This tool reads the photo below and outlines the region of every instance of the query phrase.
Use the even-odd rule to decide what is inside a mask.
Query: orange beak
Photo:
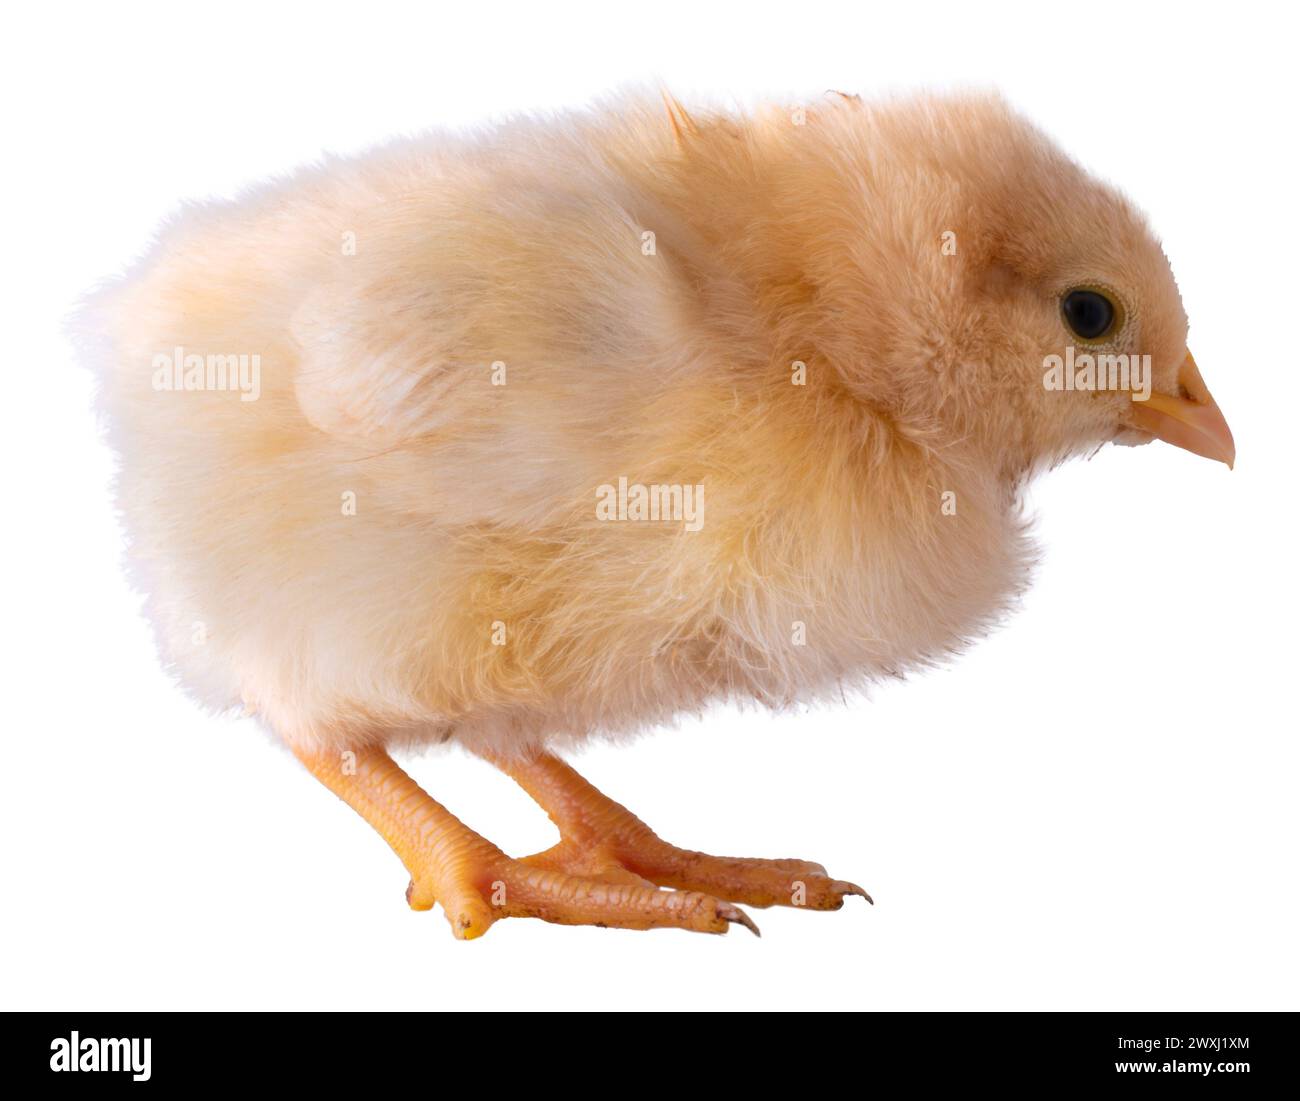
[[[1135,426],[1164,441],[1202,456],[1226,463],[1231,470],[1235,461],[1235,443],[1227,422],[1205,385],[1190,350],[1179,371],[1178,382],[1188,397],[1151,393],[1145,401],[1133,399],[1133,422]]]

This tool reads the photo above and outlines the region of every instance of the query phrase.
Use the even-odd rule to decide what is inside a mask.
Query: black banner
[[[439,1093],[449,1080],[490,1089],[559,1089],[582,1075],[592,1090],[591,1073],[664,1077],[728,1088],[871,1090],[874,1083],[1035,1086],[1044,1089],[1123,1085],[1138,1090],[1252,1091],[1296,1088],[1297,1015],[1244,1013],[1127,1013],[847,1014],[841,1015],[699,1014],[673,1021],[668,1014],[534,1014],[528,1022],[495,1018],[521,1015],[503,1014],[56,1013],[6,1015],[0,1034],[7,1081],[37,1088],[87,1092],[266,1086],[379,1089],[425,1081]]]

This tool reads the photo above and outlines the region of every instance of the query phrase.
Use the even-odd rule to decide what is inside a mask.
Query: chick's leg
[[[660,839],[647,825],[622,806],[602,794],[559,758],[543,754],[525,760],[493,759],[493,763],[517,781],[549,815],[563,838],[555,847],[523,859],[535,867],[596,876],[614,881],[647,882],[680,890],[699,891],[756,907],[783,905],[819,910],[840,909],[846,895],[859,895],[871,901],[865,890],[851,883],[830,878],[822,865],[798,860],[719,857],[678,848]]]
[[[581,876],[513,860],[431,798],[382,750],[312,753],[295,748],[295,753],[315,777],[357,811],[389,843],[412,876],[406,899],[414,910],[428,910],[437,902],[441,905],[458,939],[478,938],[497,918],[526,915],[561,924],[586,924],[637,929],[668,927],[723,934],[734,921],[755,929],[748,917],[736,908],[702,893],[658,890],[647,884]]]

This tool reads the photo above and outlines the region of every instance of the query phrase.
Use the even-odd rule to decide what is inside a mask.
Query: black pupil
[[[1072,330],[1080,337],[1086,339],[1096,339],[1108,331],[1114,319],[1114,306],[1103,294],[1088,290],[1075,290],[1067,294],[1063,302],[1063,311],[1067,322]]]

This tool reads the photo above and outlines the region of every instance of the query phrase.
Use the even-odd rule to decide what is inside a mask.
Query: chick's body
[[[430,137],[314,168],[237,201],[184,212],[130,277],[100,294],[88,313],[104,346],[103,395],[121,457],[119,492],[135,565],[167,660],[209,704],[253,709],[372,823],[397,782],[381,763],[368,796],[332,771],[329,755],[449,738],[503,763],[534,795],[582,783],[565,772],[525,773],[553,742],[629,731],[724,697],[782,705],[935,660],[992,624],[1022,582],[1028,555],[1015,495],[1033,469],[1129,432],[1126,395],[1045,395],[1037,363],[1067,342],[1054,301],[1060,284],[1094,278],[1143,291],[1129,306],[1160,390],[1175,392],[1187,326],[1163,255],[1125,202],[1093,183],[996,99],[916,100],[875,107],[833,97],[806,111],[690,117],[677,106],[632,99],[583,116],[515,121],[474,139]],[[387,831],[413,873],[413,906],[439,897],[460,935],[476,935],[491,921],[458,875],[429,867]],[[613,518],[599,506],[619,482],[692,494],[697,520]],[[662,885],[711,889],[736,872],[673,871],[624,854],[614,862]],[[213,388],[205,357],[245,355],[257,366],[256,388]],[[767,906],[781,890],[754,887],[752,869],[728,897]],[[532,901],[521,912],[585,921]]]
[[[745,134],[722,131],[684,157],[662,108],[634,106],[619,114],[566,124],[518,123],[472,144],[425,140],[317,170],[233,204],[182,217],[133,280],[108,295],[115,352],[105,389],[122,441],[121,497],[168,659],[217,706],[244,701],[290,740],[451,737],[505,747],[653,722],[727,692],[779,703],[938,655],[984,625],[1016,585],[1024,552],[1010,497],[993,468],[952,440],[910,442],[884,412],[849,398],[812,339],[786,320],[802,309],[801,269],[818,231],[797,226],[811,199],[771,193],[782,170],[819,182],[833,149],[810,140],[806,164],[787,165],[790,120],[774,114]],[[934,224],[898,225],[897,190],[914,167],[882,140],[874,222],[859,230],[890,267],[892,250],[915,247],[941,287],[948,282]],[[258,354],[261,395],[154,389],[155,355]],[[624,477],[633,485],[702,486],[703,523],[598,519],[599,490]],[[887,272],[880,288],[902,298],[913,291]],[[746,193],[710,195],[708,184],[739,183]],[[899,339],[925,340],[923,316]],[[941,511],[941,494],[954,493],[955,515]]]

